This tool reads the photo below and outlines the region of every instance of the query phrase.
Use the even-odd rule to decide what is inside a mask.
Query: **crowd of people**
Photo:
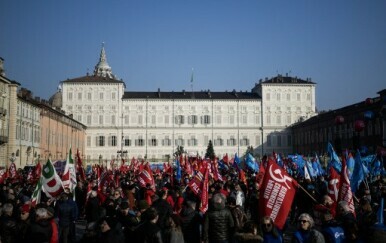
[[[200,209],[201,199],[187,186],[192,177],[183,172],[181,179],[177,180],[167,173],[154,173],[154,183],[141,187],[136,174],[132,171],[121,173],[119,183],[99,186],[95,173],[88,174],[87,180],[78,180],[75,190],[71,191],[67,188],[56,198],[49,198],[43,193],[39,204],[32,206],[31,195],[35,188],[25,180],[11,181],[7,180],[1,185],[0,196],[0,243],[27,242],[73,243],[78,242],[96,243],[101,242],[159,242],[169,243],[233,242],[237,243],[246,242],[386,242],[386,232],[381,226],[378,212],[386,195],[386,183],[380,175],[369,183],[362,183],[355,195],[355,212],[353,213],[345,201],[338,202],[337,206],[333,208],[333,201],[328,194],[328,179],[322,175],[309,179],[300,177],[296,178],[302,189],[298,189],[285,225],[281,230],[270,217],[259,213],[258,205],[261,188],[256,176],[252,171],[246,171],[245,178],[240,179],[237,169],[231,167],[221,170],[222,180],[209,179],[208,199],[209,203],[208,209],[204,214]],[[87,223],[82,235],[77,234],[79,219]]]

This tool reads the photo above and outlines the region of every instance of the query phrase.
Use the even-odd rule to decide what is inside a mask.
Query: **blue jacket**
[[[322,228],[322,233],[325,238],[326,242],[331,243],[342,243],[346,242],[345,236],[343,228],[338,225],[330,225]]]

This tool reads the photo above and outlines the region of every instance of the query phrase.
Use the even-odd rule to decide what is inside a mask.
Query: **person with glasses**
[[[273,219],[268,216],[264,216],[266,217],[261,218],[260,223],[260,229],[262,233],[264,241],[264,242],[279,243],[283,242],[283,238],[280,231],[274,224]]]
[[[314,221],[312,217],[308,214],[307,213],[303,213],[298,217],[298,221],[297,230],[294,234],[292,240],[293,243],[321,243],[325,243],[325,241],[324,237],[321,232],[317,231],[319,230],[314,229]]]

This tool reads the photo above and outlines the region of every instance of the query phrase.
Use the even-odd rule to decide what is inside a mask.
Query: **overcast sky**
[[[233,90],[249,91],[259,79],[270,78],[279,74],[299,77],[303,79],[310,78],[316,83],[316,100],[318,110],[330,110],[363,101],[368,97],[376,97],[378,91],[386,88],[386,1],[380,0],[365,1],[361,0],[338,1],[334,0],[313,1],[307,0],[272,0],[268,1],[246,0],[114,0],[107,1],[89,0],[52,1],[46,0],[2,0],[0,4],[0,56],[5,59],[6,76],[32,91],[34,95],[47,99],[55,92],[60,81],[80,77],[92,72],[98,61],[101,46],[104,41],[108,60],[114,74],[125,82],[128,91],[172,91],[191,90],[191,74],[194,67],[194,90],[228,91]]]

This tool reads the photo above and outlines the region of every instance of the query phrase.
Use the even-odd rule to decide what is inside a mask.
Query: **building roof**
[[[195,92],[197,91],[191,92],[186,91],[178,92],[163,92],[157,91],[159,92],[125,92],[122,99],[182,99],[204,99],[227,100],[232,100],[243,99],[258,100],[262,98],[257,93],[247,92],[238,92],[234,91],[228,92],[219,92],[203,91]]]
[[[312,83],[311,78],[308,78],[305,80],[295,77],[292,77],[279,75],[270,79],[266,79],[266,80],[261,82],[264,84],[272,84],[277,83],[284,84],[282,83],[293,84],[317,84],[313,82]]]
[[[81,77],[70,79],[68,79],[64,81],[61,82],[65,83],[121,83],[125,84],[122,80],[118,80],[113,78],[98,76],[87,76],[89,75]]]

